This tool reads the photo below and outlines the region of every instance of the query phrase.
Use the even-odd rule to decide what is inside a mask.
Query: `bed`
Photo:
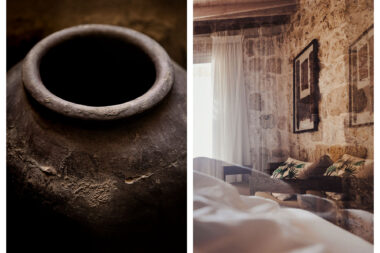
[[[235,187],[223,181],[232,169],[226,167],[235,165],[224,164],[220,168],[223,172],[220,178],[200,172],[206,163],[195,162],[194,183],[194,246],[195,252],[323,252],[373,252],[373,214],[364,210],[352,209],[339,209],[333,201],[313,195],[303,193],[312,188],[340,192],[343,188],[344,180],[333,177],[330,183],[325,183],[322,188],[320,183],[312,184],[317,178],[304,181],[296,180],[276,180],[270,177],[265,173],[253,171],[247,168],[240,167],[240,174],[255,175],[250,177],[250,191],[256,195],[244,196],[240,195]],[[257,194],[263,191],[280,191],[297,194],[296,205],[291,208],[280,205],[279,201]]]

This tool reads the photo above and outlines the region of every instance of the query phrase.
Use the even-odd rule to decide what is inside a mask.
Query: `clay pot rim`
[[[173,84],[174,78],[172,62],[165,50],[155,41],[149,37],[136,31],[127,28],[109,25],[95,24],[87,24],[73,27],[61,30],[50,35],[42,40],[33,47],[24,60],[22,68],[22,78],[25,88],[32,97],[42,105],[60,114],[70,117],[87,120],[112,120],[124,118],[143,112],[154,106],[162,100],[169,92]],[[150,89],[141,96],[135,99],[121,104],[106,106],[90,106],[74,103],[63,99],[50,92],[44,85],[41,79],[39,71],[40,61],[49,49],[65,41],[77,36],[91,35],[92,34],[110,36],[115,36],[140,48],[151,59],[154,64],[156,73],[156,80]]]

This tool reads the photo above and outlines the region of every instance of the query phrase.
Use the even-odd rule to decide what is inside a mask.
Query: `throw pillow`
[[[293,179],[298,178],[298,176],[301,172],[309,167],[312,163],[308,162],[300,161],[293,158],[289,157],[284,163],[275,170],[274,171],[271,177],[273,178],[280,179]],[[272,194],[273,196],[282,201],[287,200],[294,198],[295,198],[295,194],[273,193]]]

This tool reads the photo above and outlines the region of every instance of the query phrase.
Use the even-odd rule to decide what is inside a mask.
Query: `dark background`
[[[186,64],[186,0],[62,0],[7,0],[7,70],[23,59],[30,49],[43,38],[54,32],[70,26],[93,23],[118,25],[134,29],[148,35],[160,43],[166,50],[172,59],[185,68]],[[17,195],[18,189],[13,187],[12,181],[7,178],[7,252],[150,252],[155,249],[160,250],[167,249],[163,252],[186,252],[186,238],[174,238],[179,231],[166,231],[164,220],[160,226],[159,232],[155,239],[144,237],[145,231],[138,232],[134,235],[122,236],[116,238],[112,235],[99,237],[84,227],[61,214],[52,212],[33,200],[33,191],[28,197]],[[180,230],[186,229],[186,225],[179,222]]]
[[[186,62],[186,0],[7,0],[7,70],[24,58],[28,51],[41,39],[54,32],[64,28],[81,24],[95,23],[116,25],[131,28],[146,34],[160,43],[166,50],[173,60],[185,68]]]

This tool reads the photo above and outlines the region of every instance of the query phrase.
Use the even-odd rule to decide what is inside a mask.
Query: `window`
[[[195,99],[193,105],[193,116],[194,114],[193,125],[194,129],[193,130],[193,151],[194,157],[212,157],[212,119],[213,97],[213,89],[211,79],[211,63],[203,63],[201,64],[194,64],[193,73],[193,84],[194,82],[193,91],[193,97],[197,99]]]

